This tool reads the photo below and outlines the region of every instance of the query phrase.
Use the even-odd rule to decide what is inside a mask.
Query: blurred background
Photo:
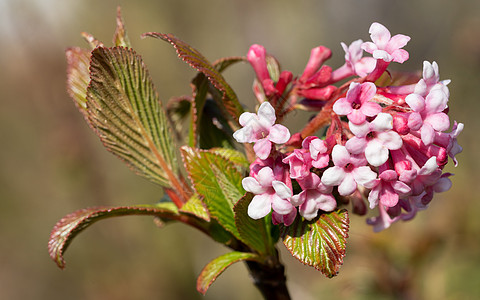
[[[401,66],[391,66],[403,70],[421,70],[423,60],[438,61],[442,79],[451,78],[450,118],[466,124],[459,140],[465,151],[458,156],[460,163],[456,169],[449,164],[447,170],[454,173],[452,190],[436,196],[428,210],[421,212],[412,222],[396,224],[382,233],[374,234],[363,217],[353,216],[346,259],[338,277],[331,279],[291,258],[280,244],[292,299],[480,299],[480,226],[479,171],[480,128],[478,87],[480,83],[480,1],[468,0],[383,1],[379,0],[268,0],[214,0],[112,1],[0,0],[0,299],[261,299],[242,264],[231,266],[213,285],[204,298],[195,291],[195,278],[206,263],[227,250],[194,230],[176,223],[158,230],[150,217],[125,217],[106,220],[94,225],[76,238],[66,254],[67,268],[61,272],[48,257],[47,243],[51,227],[64,215],[80,208],[98,205],[123,205],[156,202],[161,196],[160,188],[133,174],[123,163],[107,152],[85,123],[65,91],[65,47],[86,45],[79,33],[88,31],[109,46],[115,27],[116,6],[121,5],[129,36],[135,48],[144,58],[163,102],[170,97],[190,93],[189,80],[195,73],[175,56],[173,49],[166,43],[152,39],[140,40],[139,35],[148,31],[172,33],[197,48],[211,61],[221,57],[245,55],[251,43],[260,43],[279,59],[283,66],[297,74],[303,70],[311,48],[322,44],[332,49],[334,56],[327,64],[337,67],[344,63],[340,41],[348,43],[359,38],[369,41],[368,28],[373,21],[382,22],[393,34],[402,33],[413,37],[407,46],[411,59]],[[225,75],[246,105],[254,103],[251,88],[254,73],[244,64],[228,69]]]

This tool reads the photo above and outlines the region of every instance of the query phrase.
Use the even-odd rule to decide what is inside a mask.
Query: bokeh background
[[[162,99],[190,92],[188,83],[194,72],[177,58],[168,44],[152,39],[140,40],[140,34],[149,31],[173,33],[198,49],[211,60],[226,56],[244,55],[252,43],[261,43],[282,62],[283,66],[297,74],[303,70],[311,48],[321,44],[330,47],[335,54],[328,65],[339,66],[344,62],[340,41],[349,42],[359,38],[369,40],[368,27],[374,21],[382,22],[393,34],[403,33],[413,37],[406,48],[412,58],[397,69],[408,70],[421,69],[423,60],[438,61],[442,79],[451,78],[450,117],[466,124],[459,141],[465,151],[459,155],[460,167],[446,169],[454,173],[452,190],[436,197],[428,210],[421,213],[413,221],[396,225],[382,233],[374,234],[361,217],[353,216],[347,255],[339,276],[331,280],[291,258],[283,248],[282,256],[287,268],[288,283],[293,299],[480,299],[480,207],[479,160],[480,16],[480,0],[405,0],[401,1],[369,0],[271,0],[267,1],[249,0],[160,0],[156,1],[0,0],[0,299],[261,299],[242,264],[231,266],[212,286],[204,298],[195,291],[195,278],[207,262],[227,250],[194,230],[179,224],[156,228],[150,217],[126,217],[106,220],[93,226],[76,238],[66,254],[67,268],[61,272],[47,255],[47,240],[52,227],[63,215],[83,207],[98,205],[123,205],[154,202],[160,198],[161,189],[135,175],[117,159],[106,151],[85,123],[65,91],[65,48],[74,45],[87,46],[79,34],[84,30],[109,44],[114,31],[117,5],[121,5],[129,36],[136,50],[144,57]],[[247,65],[237,65],[224,74],[246,105],[253,103],[251,84],[254,75]]]

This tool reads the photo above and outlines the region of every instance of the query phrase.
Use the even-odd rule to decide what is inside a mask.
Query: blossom
[[[309,136],[303,140],[301,149],[294,149],[294,151],[285,158],[283,160],[284,163],[288,163],[290,167],[290,177],[296,179],[305,177],[310,174],[310,170],[312,166],[319,169],[323,168],[327,166],[329,162],[328,148],[326,142],[317,137],[313,136]]]
[[[312,166],[319,169],[323,168],[327,166],[329,162],[328,146],[326,141],[320,139],[320,138],[314,136],[306,137],[302,143],[302,147],[309,150],[310,156],[312,160],[311,162]]]
[[[294,149],[294,151],[285,158],[283,160],[284,163],[288,163],[290,167],[290,177],[294,179],[301,178],[306,176],[310,174],[310,169],[312,165],[312,160],[309,152],[305,149]]]
[[[368,73],[372,72],[375,67],[375,59],[371,57],[362,57],[363,53],[363,48],[362,50],[361,46],[364,42],[360,39],[353,42],[348,46],[345,43],[341,42],[341,46],[345,52],[345,62],[346,66],[350,69],[352,73],[362,77],[366,76]]]
[[[453,161],[455,166],[457,166],[458,162],[455,156],[463,151],[463,148],[457,143],[457,138],[462,131],[463,131],[464,125],[463,123],[457,123],[455,120],[451,133],[437,133],[434,141],[435,143],[444,147]]]
[[[339,193],[343,196],[347,196],[353,193],[356,189],[358,184],[370,188],[376,178],[376,173],[371,170],[370,167],[366,166],[366,159],[361,155],[354,155],[350,154],[346,147],[337,144],[333,147],[332,154],[332,158],[334,166],[325,170],[321,178],[322,183],[328,186],[338,186]]]
[[[381,106],[377,103],[369,101],[375,96],[376,88],[375,84],[368,82],[360,84],[353,81],[350,85],[345,98],[341,98],[334,103],[333,110],[337,115],[346,115],[351,122],[358,125],[364,123],[367,116],[372,117],[381,112]]]
[[[246,112],[241,115],[238,122],[244,127],[235,132],[233,136],[239,143],[255,143],[254,147],[253,147],[256,154],[260,159],[264,160],[270,155],[272,143],[278,144],[282,144],[288,141],[290,137],[290,132],[285,126],[278,124],[274,125],[276,118],[274,108],[267,102],[263,102],[259,108],[257,114]]]
[[[336,199],[331,195],[332,188],[324,185],[316,174],[310,172],[309,176],[303,178],[297,181],[302,189],[302,191],[297,195],[292,196],[291,203],[295,206],[299,206],[299,214],[308,220],[311,220],[317,216],[319,210],[328,211],[326,212],[333,211],[336,207]]]
[[[286,215],[292,212],[295,209],[289,200],[292,195],[292,190],[283,181],[276,180],[273,170],[269,167],[263,167],[258,173],[256,177],[247,177],[242,180],[242,185],[245,190],[254,194],[255,194],[250,204],[249,204],[247,212],[250,217],[254,219],[259,219],[264,217],[273,210],[280,215]]]
[[[399,199],[399,195],[404,195],[408,194],[412,190],[409,186],[402,182],[398,180],[398,175],[395,171],[384,168],[384,170],[380,173],[378,178],[376,179],[370,192],[368,196],[368,200],[372,209],[378,205],[383,205],[387,207],[393,207],[397,204]]]
[[[392,37],[388,29],[380,23],[374,22],[371,26],[369,30],[372,42],[366,42],[362,44],[362,48],[367,52],[372,54],[375,59],[380,59],[386,62],[394,61],[395,62],[402,63],[407,60],[408,60],[409,56],[408,52],[402,48],[409,42],[410,38],[409,36],[398,34]]]
[[[403,143],[402,139],[398,133],[392,130],[393,126],[393,119],[391,115],[386,113],[379,113],[375,119],[371,122],[364,122],[360,127],[350,123],[350,130],[356,135],[348,140],[345,145],[349,152],[356,154],[365,153],[365,156],[369,164],[377,167],[383,164],[388,160],[389,154],[389,150],[396,150],[401,148]]]
[[[406,96],[405,101],[412,110],[413,110],[408,117],[408,126],[411,130],[420,132],[421,139],[425,145],[429,145],[433,143],[435,138],[435,132],[441,132],[446,130],[450,127],[450,122],[448,116],[444,111],[447,107],[448,97],[440,86],[437,88],[432,88],[432,89],[425,98],[418,94],[413,93]]]

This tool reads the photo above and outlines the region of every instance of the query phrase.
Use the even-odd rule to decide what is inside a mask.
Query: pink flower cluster
[[[440,81],[437,63],[423,62],[423,77],[413,84],[397,86],[377,87],[374,82],[384,73],[391,62],[403,63],[410,56],[403,48],[411,38],[404,35],[391,36],[390,32],[381,24],[374,22],[370,28],[372,42],[355,41],[349,46],[342,43],[345,53],[345,64],[335,70],[322,64],[331,56],[331,50],[322,46],[313,49],[304,72],[295,79],[289,71],[282,71],[276,79],[269,74],[266,50],[260,45],[252,45],[247,57],[254,69],[263,93],[256,93],[261,103],[257,113],[242,113],[239,122],[243,127],[234,133],[234,138],[240,143],[254,143],[253,148],[257,158],[250,166],[250,174],[242,182],[244,189],[255,195],[248,209],[249,216],[255,219],[262,218],[272,212],[273,223],[290,225],[298,214],[307,220],[312,220],[322,211],[327,212],[332,211],[347,200],[352,202],[357,211],[364,213],[364,198],[371,209],[378,208],[380,215],[366,220],[378,231],[389,227],[394,221],[411,219],[417,211],[426,208],[436,193],[446,191],[451,187],[450,174],[442,172],[450,157],[457,166],[455,155],[463,151],[456,141],[464,125],[455,121],[451,129],[448,114],[449,80]],[[286,99],[293,108],[301,98],[316,102],[321,111],[329,109],[332,120],[324,138],[309,136],[302,138],[300,133],[291,136],[288,128],[275,123],[278,114],[283,113],[281,105],[272,106],[270,102],[278,104],[278,99]],[[338,87],[332,84],[350,78],[349,84]],[[362,49],[374,56],[362,58]],[[278,146],[287,143],[288,147]]]

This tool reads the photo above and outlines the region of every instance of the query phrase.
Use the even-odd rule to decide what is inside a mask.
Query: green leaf
[[[200,198],[199,194],[194,194],[180,209],[181,212],[189,213],[194,215],[204,220],[209,221],[210,221],[210,216],[204,204]]]
[[[221,156],[209,151],[201,150],[183,146],[181,151],[186,167],[187,171],[197,193],[202,196],[205,203],[212,217],[218,220],[219,224],[238,238],[240,237],[235,224],[233,209],[234,204],[243,196],[245,192],[241,184],[243,178],[241,173],[237,170],[233,164]]]
[[[266,226],[264,218],[257,220],[250,218],[247,213],[248,207],[254,195],[248,192],[244,197],[239,200],[234,207],[235,219],[235,223],[238,231],[244,242],[254,250],[261,254],[269,254],[273,255],[274,251],[274,243]]]
[[[174,46],[179,57],[193,68],[202,73],[206,76],[216,89],[218,89],[222,94],[222,107],[224,106],[226,110],[235,121],[238,121],[240,114],[243,113],[243,109],[236,95],[233,90],[220,73],[200,52],[171,34],[164,34],[152,32],[149,32],[142,35],[142,37],[152,37],[161,39],[168,42]]]
[[[239,252],[233,251],[218,257],[210,262],[204,267],[199,276],[197,280],[197,289],[201,294],[205,295],[208,289],[211,285],[216,280],[218,276],[224,272],[226,268],[237,262],[249,260],[250,261],[256,261],[260,262],[260,259],[258,255],[254,253],[243,252]]]
[[[117,24],[113,39],[113,41],[116,46],[120,46],[130,48],[131,46],[128,36],[127,36],[125,27],[123,19],[121,13],[121,9],[119,6],[117,9],[117,15],[116,22]]]
[[[87,91],[87,107],[89,119],[106,148],[126,162],[135,172],[162,186],[170,187],[180,193],[185,193],[184,187],[178,179],[178,166],[175,147],[167,119],[145,66],[140,56],[132,50],[120,47],[112,48],[97,48],[92,53],[90,68],[91,81]],[[183,195],[183,199],[189,199],[188,195]]]
[[[242,169],[242,170],[246,170],[249,166],[250,164],[244,154],[238,151],[233,149],[221,148],[213,148],[209,150],[211,152],[219,155],[231,162]]]
[[[54,227],[50,235],[48,246],[50,256],[59,267],[63,269],[65,266],[65,262],[63,256],[67,248],[75,236],[94,223],[100,220],[113,217],[131,215],[149,215],[163,217],[161,218],[175,219],[179,216],[176,207],[173,203],[161,203],[156,205],[144,205],[117,207],[95,207],[79,210],[67,215],[58,222]]]
[[[293,256],[305,264],[314,267],[328,277],[332,277],[338,274],[339,269],[343,262],[346,250],[346,239],[348,238],[349,222],[348,212],[345,210],[339,210],[329,213],[324,213],[315,221],[308,222],[298,217],[291,226],[287,227],[283,226],[281,232],[284,244]]]

